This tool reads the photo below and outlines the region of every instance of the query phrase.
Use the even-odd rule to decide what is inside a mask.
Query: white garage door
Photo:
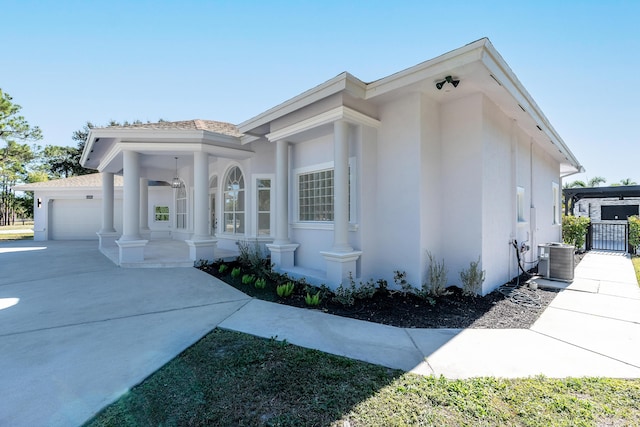
[[[101,200],[91,199],[57,199],[52,202],[49,213],[49,224],[50,228],[49,239],[56,240],[97,240],[96,232],[100,230],[102,225],[102,204]],[[121,229],[121,200],[115,200],[115,221],[116,230]]]

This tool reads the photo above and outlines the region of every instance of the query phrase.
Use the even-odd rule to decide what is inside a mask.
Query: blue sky
[[[568,179],[584,179],[598,175],[612,183],[628,177],[640,183],[640,139],[637,124],[640,120],[640,1],[428,1],[203,1],[191,0],[169,1],[63,1],[0,0],[0,88],[12,95],[30,124],[41,126],[45,137],[41,144],[74,145],[70,135],[88,120],[100,126],[111,120],[181,120],[199,118],[239,123],[346,70],[365,81],[376,80],[476,40],[488,36],[588,172]]]

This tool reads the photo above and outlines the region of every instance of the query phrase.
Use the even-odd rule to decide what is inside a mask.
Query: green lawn
[[[6,226],[0,226],[0,241],[7,240],[22,240],[33,239],[33,221],[26,221],[24,225],[21,222],[14,225]],[[28,230],[32,230],[27,233],[19,232],[15,233],[11,233],[11,231],[18,230]]]
[[[632,259],[633,264],[635,271],[638,283],[640,284],[640,256],[633,256]]]
[[[86,425],[93,426],[181,426],[185,425],[256,426],[459,426],[463,425],[570,426],[640,426],[640,380],[596,379],[592,378],[555,380],[542,377],[514,380],[483,378],[468,380],[450,380],[434,377],[423,377],[323,353],[272,340],[261,339],[234,332],[215,330],[103,411]]]

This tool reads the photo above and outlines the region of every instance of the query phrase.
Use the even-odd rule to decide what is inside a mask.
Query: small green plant
[[[317,306],[320,304],[321,300],[321,291],[319,290],[316,294],[312,295],[309,293],[306,294],[305,299],[306,304],[310,306]]]
[[[351,286],[345,286],[344,284],[340,284],[334,292],[333,300],[338,303],[344,306],[351,306],[355,304],[355,296],[354,298],[355,290],[355,284],[352,282]]]
[[[276,292],[279,297],[284,298],[291,296],[294,290],[295,286],[293,282],[289,281],[276,287]]]
[[[257,279],[256,279],[254,284],[255,288],[260,289],[264,289],[266,286],[266,279],[264,278],[259,278]]]
[[[253,284],[256,279],[255,275],[251,274],[244,274],[242,277],[242,284],[246,284],[248,285]]]
[[[463,287],[462,287],[464,295],[473,296],[480,294],[484,280],[485,280],[486,272],[480,268],[480,256],[477,261],[471,261],[468,269],[463,269],[460,273],[460,277]]]
[[[586,235],[591,220],[587,217],[582,217],[570,216],[565,215],[562,219],[562,237],[564,243],[575,246],[575,250],[581,249],[585,243]]]
[[[221,264],[218,269],[218,271],[220,274],[224,274],[228,269],[228,265],[224,264]]]
[[[236,278],[240,277],[241,272],[241,268],[239,267],[234,267],[231,272],[231,276],[232,278]]]
[[[403,294],[414,293],[415,289],[406,279],[406,272],[404,271],[394,270],[394,281],[396,285],[400,287]]]

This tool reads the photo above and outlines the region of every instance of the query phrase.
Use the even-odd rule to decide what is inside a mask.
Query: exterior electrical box
[[[575,250],[574,246],[558,243],[538,244],[538,274],[548,279],[569,282],[573,281],[574,277],[574,254]]]

